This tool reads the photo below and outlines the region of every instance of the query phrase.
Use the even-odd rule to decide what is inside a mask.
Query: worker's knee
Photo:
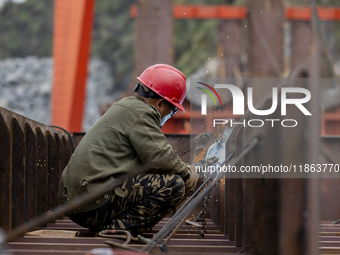
[[[177,187],[177,188],[179,191],[184,190],[185,186],[183,179],[178,175],[175,174],[174,177],[175,175],[174,180],[175,178],[175,184]]]
[[[183,197],[185,193],[185,187],[183,179],[178,175],[174,174],[163,175],[163,180],[165,184],[159,191],[162,195],[163,197],[167,197],[171,202],[176,203],[180,201]]]
[[[180,176],[176,175],[177,176],[176,185],[177,185],[179,186],[175,189],[178,191],[179,201],[184,197],[185,191],[185,184],[183,180]]]
[[[174,188],[176,190],[182,190],[180,189],[184,188],[184,182],[182,178],[179,175],[175,174],[167,174],[163,176],[162,176],[165,186]]]

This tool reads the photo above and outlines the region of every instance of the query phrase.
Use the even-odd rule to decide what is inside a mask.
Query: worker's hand
[[[188,165],[188,172],[189,174],[184,178],[185,182],[185,192],[187,192],[194,188],[195,188],[198,179],[198,175],[195,170],[195,166],[191,165]]]

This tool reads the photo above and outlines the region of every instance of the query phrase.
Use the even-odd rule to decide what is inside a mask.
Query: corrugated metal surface
[[[16,254],[45,254],[49,253],[62,254],[82,254],[92,249],[110,247],[103,242],[106,240],[114,240],[94,236],[88,232],[88,229],[83,228],[66,218],[48,224],[48,226],[40,229],[65,230],[80,231],[79,237],[71,238],[30,237],[25,236],[7,244],[8,250]],[[201,254],[235,254],[242,249],[235,246],[235,241],[230,241],[221,231],[214,222],[208,219],[207,222],[207,233],[204,239],[198,239],[198,232],[200,228],[188,225],[182,225],[176,234],[169,242],[167,246],[168,250],[168,254],[184,254],[188,253]],[[143,236],[150,238],[163,226],[169,218],[166,218],[161,221],[150,231]],[[140,244],[131,242],[131,247],[139,249],[143,246]],[[160,249],[156,247],[152,253],[159,253]],[[118,243],[123,243],[124,240],[114,239]],[[114,251],[122,250],[118,248]]]
[[[0,226],[4,231],[8,231],[41,214],[58,205],[57,196],[57,189],[61,173],[72,153],[72,142],[70,137],[66,133],[51,127],[42,124],[0,107],[0,207],[1,213],[0,222]]]
[[[107,240],[113,241],[112,239],[96,237],[88,232],[88,230],[77,225],[67,218],[48,224],[48,226],[40,229],[65,230],[80,231],[79,237],[73,238],[30,237],[27,236],[19,238],[15,241],[7,244],[7,250],[13,254],[76,254],[84,254],[92,249],[99,248],[110,248],[103,242]],[[235,241],[230,241],[219,229],[214,222],[209,219],[207,221],[207,233],[204,239],[199,239],[197,234],[200,229],[187,225],[183,225],[168,244],[168,254],[186,254],[190,253],[195,254],[236,254],[242,249],[239,247],[235,247]],[[320,222],[320,254],[340,254],[340,225],[334,225],[329,222]],[[150,238],[164,225],[168,218],[165,218],[155,226],[153,230],[145,234],[145,237]],[[139,249],[143,246],[137,243],[131,242],[130,247]],[[128,254],[121,249],[116,248],[112,249],[118,254]],[[152,253],[160,253],[160,249],[156,247]],[[123,243],[124,240],[114,239],[118,243]]]
[[[183,225],[168,243],[169,254],[183,254],[187,253],[202,254],[235,254],[242,249],[250,254],[304,254],[304,247],[310,244],[305,240],[308,233],[313,226],[313,236],[317,237],[319,232],[319,246],[322,254],[331,253],[340,255],[340,226],[332,225],[330,221],[318,225],[317,219],[311,223],[307,221],[311,208],[306,206],[306,200],[315,201],[316,206],[321,206],[315,196],[305,191],[312,179],[247,179],[223,178],[218,182],[213,184],[214,188],[211,193],[207,209],[208,217],[207,233],[204,240],[197,239],[200,228]],[[60,142],[64,134],[0,108],[0,129],[5,132],[0,133],[0,141],[7,146],[1,146],[0,165],[3,183],[1,195],[9,201],[1,200],[2,204],[1,227],[8,231],[13,231],[13,227],[39,215],[38,210],[42,206],[47,210],[53,210],[55,185],[58,178],[54,177],[55,184],[50,178],[55,174],[52,169],[62,168],[60,164],[65,162],[70,153],[70,144]],[[282,129],[269,129],[262,134],[261,147],[246,145],[241,141],[250,139],[259,141],[257,134],[252,130],[240,128],[233,133],[227,143],[227,152],[235,155],[235,162],[240,166],[240,159],[244,160],[243,165],[257,165],[264,160],[273,160],[280,155],[289,162],[299,164],[305,160],[301,152],[309,148],[302,138],[307,124],[301,121],[300,132],[286,134]],[[8,250],[16,254],[83,254],[91,249],[108,247],[104,244],[105,239],[91,236],[86,229],[82,228],[64,218],[48,224],[40,229],[78,230],[81,234],[79,238],[18,237],[6,243]],[[324,138],[319,146],[326,163],[339,163],[337,155],[340,140],[334,137]],[[177,151],[187,150],[190,136],[168,136],[169,141]],[[323,196],[322,202],[329,201],[325,210],[337,208],[336,196],[337,192],[332,192]],[[38,174],[43,174],[41,178],[45,181],[45,190],[34,186],[29,177],[39,178]],[[157,224],[151,232],[147,233],[146,237],[150,238],[163,227],[168,218]],[[26,173],[24,185],[28,185],[24,190],[21,186],[21,172]],[[282,139],[279,145],[272,137],[288,137],[289,134],[290,140]],[[47,204],[41,204],[39,198],[43,195],[47,196]],[[331,190],[336,187],[338,179],[334,179],[334,186],[326,185]],[[264,161],[273,165],[278,164],[277,161]],[[132,247],[141,248],[141,244],[132,244]],[[161,252],[156,247],[152,253]],[[33,195],[28,196],[29,187]],[[6,186],[9,179],[12,186]],[[24,214],[18,209],[25,208]],[[334,222],[337,214],[333,212]],[[32,150],[39,152],[31,155]],[[32,215],[31,209],[37,210]],[[191,160],[187,157],[186,162]],[[32,176],[26,174],[31,172]]]

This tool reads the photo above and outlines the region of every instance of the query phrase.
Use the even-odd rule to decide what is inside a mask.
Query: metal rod
[[[167,242],[170,241],[170,240],[176,233],[179,228],[183,223],[187,217],[190,213],[191,212],[190,210],[177,225],[171,233],[163,243],[161,246],[164,247],[162,246],[166,245]]]
[[[72,151],[73,153],[75,149],[74,146],[75,148],[74,143],[74,139],[73,141],[72,136],[70,132],[62,127],[55,125],[47,125],[50,127],[62,130],[63,131],[67,134],[70,144],[71,144]]]
[[[202,184],[189,198],[182,206],[172,217],[163,227],[154,237],[154,238],[158,236],[162,230],[167,228],[172,222],[172,219],[174,219],[192,200],[199,192],[203,189],[204,185],[217,175],[217,173],[213,174],[215,175],[212,175],[203,183]]]
[[[214,175],[208,176],[210,177],[201,184],[201,185],[190,197],[181,207],[172,217],[163,227],[154,237],[155,238],[156,238],[160,235],[161,235],[163,230],[168,228],[168,227],[177,216],[192,200],[204,187],[207,183],[217,175],[217,171]],[[223,165],[231,159],[234,154],[232,153],[230,153],[228,157],[222,164]],[[153,244],[151,243],[147,245],[149,246]],[[163,239],[162,237],[160,240]],[[144,248],[143,249],[145,252]],[[185,218],[184,216],[183,218]]]
[[[310,71],[311,73],[311,78],[309,81],[309,89],[312,97],[309,108],[313,116],[308,118],[307,127],[308,140],[307,159],[309,164],[317,164],[319,155],[319,136],[320,132],[319,128],[320,110],[319,98],[318,96],[320,92],[320,80],[316,80],[320,77],[320,55],[319,49],[321,37],[318,30],[318,18],[316,6],[316,0],[311,0],[313,12],[312,21],[312,29],[313,33],[312,42],[312,54]],[[320,182],[318,178],[313,178],[310,175],[307,181],[307,207],[308,215],[306,221],[306,254],[313,255],[317,255],[319,252],[318,248],[319,246],[319,238],[318,234],[319,230],[319,224],[318,224],[320,208],[319,189]]]
[[[157,244],[175,228],[180,220],[185,217],[186,214],[201,201],[206,194],[212,189],[212,183],[214,184],[217,182],[213,181],[210,185],[208,185],[207,189],[203,191],[192,200],[190,204],[183,209],[177,216],[172,218],[167,228],[163,228],[156,234],[152,240],[153,242]],[[153,249],[155,246],[151,244],[146,246],[140,251],[145,252],[146,250],[150,253]]]
[[[152,240],[153,243],[147,245],[141,249],[141,253],[147,251],[149,254],[153,250],[156,244],[157,244],[174,229],[177,225],[187,213],[195,207],[211,189],[215,186],[216,182],[226,174],[225,172],[219,172],[214,180],[198,195],[194,198],[192,200],[186,207],[182,206],[181,210],[173,216],[169,222],[156,234]],[[237,162],[245,156],[258,144],[259,140],[256,136],[247,147],[242,151],[240,153],[236,158],[232,159],[231,166],[235,165]]]
[[[172,232],[163,243],[161,246],[164,246],[176,233],[179,228],[183,223],[187,217],[191,212],[193,210],[190,210],[183,218],[178,224]],[[191,200],[197,191],[202,190],[200,189],[204,188],[205,184],[212,179],[213,179],[213,176],[210,176],[200,187],[190,198],[189,200],[191,201]],[[223,166],[232,158],[234,154],[232,153],[230,153],[226,160],[220,165]],[[184,205],[180,208],[184,208],[185,205]],[[217,174],[216,172],[215,176]],[[188,203],[188,200],[187,201]]]

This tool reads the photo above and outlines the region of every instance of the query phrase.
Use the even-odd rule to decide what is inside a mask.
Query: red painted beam
[[[307,21],[311,19],[312,15],[312,11],[311,7],[288,7],[285,14],[287,19],[290,20],[296,20]],[[340,8],[330,7],[317,7],[318,15],[320,19],[320,20],[327,21],[333,21],[340,20]]]
[[[246,6],[239,6],[217,5],[174,5],[173,10],[173,17],[176,19],[229,19],[234,20],[247,18],[247,10]],[[286,19],[294,21],[299,21],[310,20],[312,16],[312,12],[311,7],[299,7],[294,6],[286,8],[285,13]],[[317,7],[319,18],[324,21],[335,21],[340,20],[340,8],[336,7]],[[133,5],[130,10],[130,14],[132,18],[136,18],[137,14],[137,9],[135,5]]]
[[[173,10],[175,18],[180,19],[190,19],[194,18],[201,19],[211,19],[212,17],[222,19],[245,19],[247,16],[247,10],[245,6],[237,6],[215,5],[195,5],[191,6],[185,5],[175,5]]]
[[[244,6],[238,6],[216,5],[174,5],[173,10],[173,17],[176,19],[211,19],[215,18],[224,19],[246,19],[247,15],[247,8]],[[136,18],[137,14],[137,10],[136,5],[132,5],[130,10],[130,14],[132,18]]]
[[[93,22],[94,0],[55,0],[54,32],[53,39],[53,51],[54,67],[53,82],[52,105],[52,124],[63,127],[72,132],[78,132],[82,130],[82,122],[84,113],[85,97],[85,87],[87,75],[87,67],[90,50],[92,26]]]

